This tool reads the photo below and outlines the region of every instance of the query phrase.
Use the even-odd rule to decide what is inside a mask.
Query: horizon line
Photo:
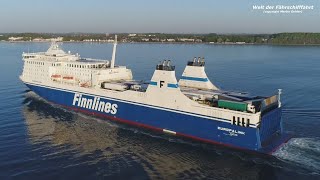
[[[210,34],[231,35],[269,35],[273,34],[292,33],[320,33],[320,32],[298,31],[296,32],[282,32],[256,33],[241,33],[239,32],[227,33],[213,32],[203,33],[189,32],[191,33],[183,32],[141,32],[0,32],[0,34],[183,34],[190,35],[188,34],[197,35],[206,35]]]

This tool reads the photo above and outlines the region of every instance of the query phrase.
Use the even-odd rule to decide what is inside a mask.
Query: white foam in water
[[[318,174],[320,174],[320,139],[312,138],[293,138],[286,144],[278,150],[277,151],[273,153],[273,155],[280,159],[291,162],[297,165],[299,165],[303,167],[313,171]]]

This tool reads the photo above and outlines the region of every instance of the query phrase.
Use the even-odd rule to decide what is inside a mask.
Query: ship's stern
[[[262,112],[260,125],[258,130],[259,132],[259,136],[261,144],[261,148],[262,149],[258,150],[264,153],[270,154],[275,151],[282,145],[288,141],[291,137],[292,136],[288,134],[283,131],[282,122],[282,107],[278,107],[276,108],[264,113],[263,114]]]

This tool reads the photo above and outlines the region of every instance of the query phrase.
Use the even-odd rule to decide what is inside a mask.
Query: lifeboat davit
[[[86,82],[78,84],[81,86],[79,87],[89,87],[89,84]]]

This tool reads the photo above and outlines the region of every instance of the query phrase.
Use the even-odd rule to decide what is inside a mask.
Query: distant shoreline
[[[214,45],[230,45],[243,46],[250,45],[250,46],[254,45],[275,46],[320,46],[320,44],[274,44],[256,43],[246,43],[242,44],[232,43],[218,43],[200,42],[118,42],[118,44],[180,44],[195,45],[199,44]],[[114,44],[111,42],[94,42],[76,41],[59,41],[57,42],[66,43],[74,43],[101,44]],[[5,41],[1,40],[0,43],[2,42],[3,43],[51,43],[51,41]]]
[[[175,44],[208,44],[231,45],[262,45],[260,44],[269,45],[320,45],[320,33],[308,33],[300,32],[298,33],[288,33],[266,34],[218,34],[214,33],[206,34],[176,34],[154,33],[122,33],[118,34],[118,43],[142,43]],[[82,42],[97,43],[113,43],[114,41],[115,34],[101,33],[91,34],[93,33],[67,33],[63,34],[55,33],[7,33],[1,34],[0,32],[0,41],[19,42],[49,42],[51,41],[84,43]]]

